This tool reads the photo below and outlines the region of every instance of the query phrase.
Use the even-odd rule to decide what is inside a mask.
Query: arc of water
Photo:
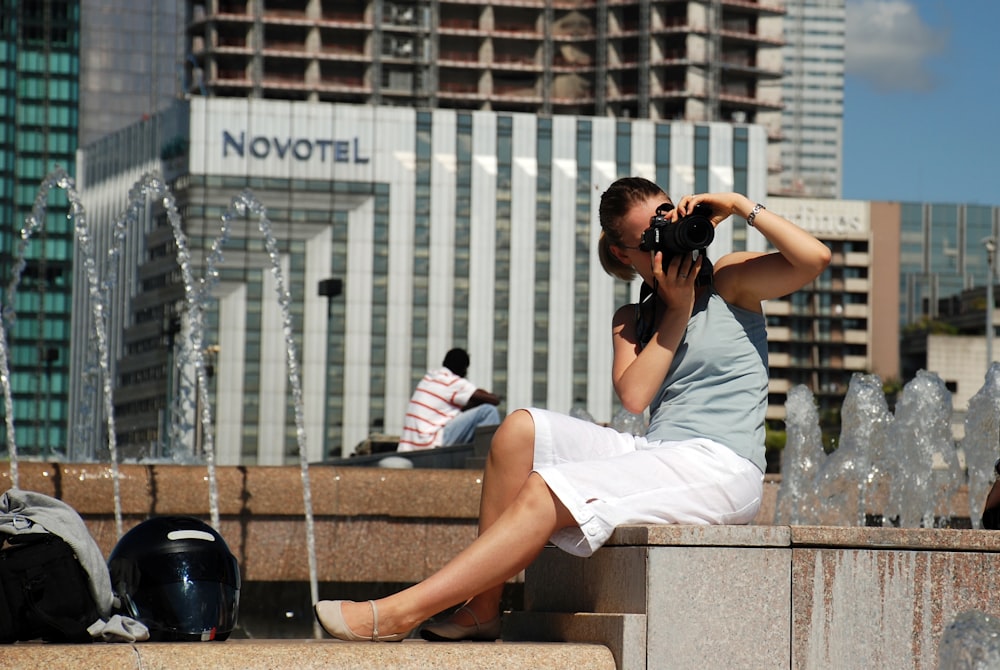
[[[63,168],[57,167],[43,181],[37,193],[33,209],[22,230],[14,272],[6,292],[6,304],[2,312],[4,321],[11,324],[15,320],[14,305],[17,287],[26,264],[25,254],[29,240],[44,224],[46,205],[51,189],[56,186],[64,190],[70,203],[70,216],[74,222],[74,231],[83,258],[87,276],[89,301],[95,318],[95,332],[98,343],[100,368],[103,374],[104,402],[107,421],[108,444],[112,465],[115,519],[118,536],[122,535],[122,516],[116,439],[107,343],[106,320],[107,316],[106,291],[98,281],[96,264],[89,231],[86,222],[86,213],[73,180]],[[14,438],[13,411],[9,375],[9,364],[6,354],[6,326],[0,328],[1,343],[0,352],[7,431],[7,440],[11,463],[11,475],[14,486],[18,486],[16,442]]]
[[[4,397],[6,435],[11,481],[14,488],[19,488],[18,450],[17,451],[12,393],[10,381],[7,338],[6,333],[8,324],[12,326],[16,319],[15,307],[16,291],[27,262],[25,255],[30,238],[42,225],[49,192],[58,179],[51,174],[42,184],[36,196],[31,215],[27,218],[21,232],[16,254],[17,261],[5,292],[5,303],[0,315],[0,368]]]
[[[6,325],[4,323],[4,316],[0,316],[0,370],[0,381],[3,387],[7,450],[8,452],[10,476],[13,488],[19,488],[18,454],[14,432],[15,428],[13,414],[13,406],[9,375],[9,364],[7,354]],[[0,310],[0,315],[7,310]]]
[[[270,261],[283,318],[283,325],[289,381],[292,389],[297,441],[299,454],[305,516],[311,597],[313,602],[318,601],[318,587],[314,521],[312,504],[302,391],[297,352],[290,309],[291,297],[286,287],[280,261],[280,253],[264,206],[246,189],[233,203],[235,210],[243,215],[249,212],[257,216],[259,229],[262,234]],[[314,622],[314,634],[319,637],[318,623]]]
[[[108,445],[112,471],[116,529],[119,537],[123,534],[119,471],[113,401],[113,392],[107,338],[108,296],[117,279],[117,260],[128,223],[135,220],[149,197],[161,199],[174,232],[179,251],[178,258],[184,277],[190,316],[195,323],[194,332],[200,334],[204,285],[201,291],[195,290],[190,268],[190,259],[175,200],[161,179],[153,175],[145,175],[129,192],[129,208],[115,223],[112,245],[109,249],[104,282],[99,281],[92,241],[86,220],[86,213],[71,177],[61,168],[57,168],[44,181],[37,195],[33,212],[22,231],[17,264],[7,292],[7,304],[0,314],[8,323],[14,320],[13,306],[17,286],[26,264],[24,254],[30,237],[43,225],[47,199],[52,188],[57,186],[65,190],[70,203],[75,232],[87,274],[89,303],[93,315],[108,436]],[[13,405],[9,381],[9,365],[6,354],[6,328],[0,327],[0,364],[3,383],[8,450],[10,457],[12,482],[18,486],[17,453],[13,422]],[[211,438],[212,417],[207,395],[203,395],[201,405],[206,439],[206,458],[208,462],[209,495],[213,526],[218,528],[218,497]],[[200,343],[194,347],[200,393],[208,394]]]
[[[318,600],[315,536],[303,403],[297,349],[293,334],[290,306],[291,301],[281,269],[279,252],[265,208],[248,189],[232,201],[232,206],[223,217],[222,228],[207,258],[205,276],[196,283],[193,275],[191,257],[174,197],[162,180],[153,175],[145,175],[130,191],[130,208],[116,223],[113,246],[109,251],[109,271],[103,284],[99,282],[91,238],[86,223],[86,213],[71,177],[60,168],[49,175],[40,188],[32,215],[23,230],[18,264],[8,292],[8,304],[0,313],[0,380],[3,384],[12,480],[17,487],[17,455],[8,367],[4,320],[14,320],[13,301],[20,276],[26,264],[24,253],[29,238],[42,225],[48,193],[54,185],[65,190],[70,201],[75,233],[84,261],[88,283],[88,293],[97,341],[113,481],[116,529],[119,538],[123,533],[117,446],[107,338],[107,298],[116,277],[115,267],[127,223],[134,220],[147,197],[160,198],[173,232],[185,287],[197,379],[209,483],[209,495],[213,527],[219,528],[217,480],[215,470],[214,437],[202,338],[204,306],[212,286],[218,279],[217,264],[222,258],[221,249],[227,238],[231,219],[236,216],[256,215],[271,263],[282,314],[289,379],[292,387],[306,522],[311,597]],[[314,623],[314,632],[319,635],[318,627]]]
[[[26,264],[25,254],[28,240],[39,225],[37,222],[44,219],[44,204],[47,200],[50,187],[47,182],[43,185],[44,193],[40,192],[36,198],[32,216],[28,217],[25,226],[21,231],[21,239],[18,246],[17,255],[18,260],[15,266],[5,294],[6,298],[4,307],[0,312],[0,361],[4,399],[6,434],[6,442],[8,451],[11,482],[14,489],[19,487],[18,455],[15,432],[14,412],[7,352],[8,346],[6,335],[7,324],[12,325],[16,319],[14,304],[17,286]]]
[[[202,425],[203,445],[206,462],[209,490],[209,503],[211,524],[218,531],[220,527],[217,477],[216,470],[212,410],[208,395],[208,387],[203,344],[204,303],[211,286],[211,272],[196,282],[193,274],[191,256],[174,196],[158,177],[149,176],[144,180],[161,200],[173,233],[177,250],[177,261],[181,271],[190,325],[191,348],[194,358],[198,404],[200,408],[200,420]],[[224,240],[228,229],[224,227],[219,239]],[[217,239],[216,248],[221,243]]]
[[[0,365],[2,370],[7,444],[10,463],[11,480],[14,488],[19,487],[18,456],[16,442],[12,394],[9,376],[8,345],[6,337],[7,324],[12,325],[16,320],[15,304],[17,289],[27,261],[25,256],[30,238],[43,226],[49,193],[65,173],[58,169],[44,179],[36,195],[31,214],[26,219],[24,227],[20,230],[20,240],[17,248],[15,265],[5,293],[5,304],[0,317]]]
[[[114,414],[112,381],[110,371],[107,335],[107,296],[98,281],[96,263],[90,234],[86,224],[85,212],[72,179],[64,173],[59,180],[60,187],[64,189],[72,204],[74,224],[77,241],[83,254],[88,283],[88,293],[92,310],[95,317],[94,323],[98,346],[98,355],[99,365],[102,376],[102,385],[109,454],[111,462],[115,520],[117,536],[121,538],[123,531],[119,469]]]

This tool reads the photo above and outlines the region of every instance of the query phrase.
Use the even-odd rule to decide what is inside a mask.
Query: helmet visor
[[[131,604],[134,611],[133,616],[150,628],[151,639],[164,639],[177,638],[209,640],[233,630],[237,619],[239,591],[228,585],[215,582],[177,582],[172,584],[154,584],[139,588],[131,597]]]
[[[198,639],[211,639],[217,634],[227,633],[233,629],[237,620],[240,579],[236,559],[227,553],[201,551],[145,555],[127,569],[131,573],[126,580],[129,584],[127,590],[129,614],[149,627],[152,636],[156,630],[183,634]],[[119,569],[127,566],[118,564]]]

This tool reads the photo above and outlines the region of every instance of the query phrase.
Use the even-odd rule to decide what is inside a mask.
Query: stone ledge
[[[483,473],[474,470],[390,469],[317,465],[309,467],[316,536],[319,582],[370,582],[415,583],[431,575],[475,538]],[[217,468],[220,530],[240,564],[245,581],[306,582],[309,578],[300,468],[296,466],[229,466]],[[764,497],[755,525],[720,527],[690,526],[640,526],[617,529],[608,546],[808,547],[812,545],[871,546],[889,542],[913,548],[950,543],[956,551],[1000,549],[1000,534],[950,530],[873,529],[776,526],[772,524],[780,478],[765,476]],[[111,470],[107,463],[54,463],[23,461],[19,463],[19,487],[57,497],[81,513],[105,557],[117,543]],[[155,514],[186,514],[209,520],[207,469],[202,465],[124,464],[119,469],[124,531]],[[12,485],[8,470],[0,471],[0,491]]]
[[[396,470],[323,466],[310,467],[319,581],[417,583],[437,570],[476,538],[482,472],[466,470]],[[237,558],[245,581],[308,582],[309,575],[300,468],[288,466],[266,467],[221,467],[216,470],[219,496],[220,531]],[[105,557],[109,555],[117,542],[111,467],[101,463],[47,463],[19,462],[19,488],[46,494],[64,501],[80,513]],[[153,515],[186,514],[209,520],[207,471],[204,466],[123,464],[119,469],[123,526],[125,531]],[[12,486],[8,470],[0,472],[0,491]]]
[[[791,546],[795,548],[820,547],[842,549],[848,548],[930,550],[939,551],[1000,553],[1000,533],[989,531],[969,529],[921,529],[878,527],[790,526]]]
[[[764,547],[789,547],[791,538],[788,526],[740,525],[727,526],[718,525],[633,525],[617,527],[606,544],[610,546],[741,546]]]
[[[477,519],[482,479],[481,471],[432,469],[409,470],[311,465],[309,474],[313,511],[316,516],[386,516],[409,518]],[[183,514],[206,515],[209,505],[208,479],[206,466],[157,464],[150,465],[122,464],[119,468],[122,514],[143,517],[156,514]],[[299,466],[229,466],[216,468],[219,512],[222,516],[269,515],[301,518],[304,513],[301,473]],[[63,500],[83,515],[114,514],[112,471],[107,463],[51,463],[22,460],[19,464],[19,487]],[[0,471],[0,490],[7,490],[12,485],[9,471]]]
[[[605,545],[620,547],[636,546],[707,547],[800,548],[821,547],[830,548],[903,549],[947,551],[1000,552],[1000,533],[968,529],[925,529],[882,527],[822,526],[704,525],[633,525],[617,527]]]
[[[0,666],[8,670],[80,670],[188,670],[192,668],[239,668],[245,670],[271,670],[275,668],[295,668],[299,670],[354,670],[358,668],[392,668],[396,670],[452,670],[456,668],[475,668],[483,670],[517,670],[521,668],[573,668],[577,670],[615,670],[615,663],[611,651],[602,645],[587,643],[430,643],[420,640],[407,640],[398,644],[354,643],[326,640],[277,641],[230,640],[225,642],[179,643],[98,643],[83,645],[20,643],[0,647]]]
[[[645,614],[600,614],[596,613],[508,612],[504,618],[504,635],[505,639],[551,641],[586,640],[608,646],[619,670],[645,670],[647,666],[646,648],[647,644],[646,633],[647,623]]]
[[[315,516],[389,516],[403,518],[478,519],[482,470],[422,469],[400,470],[315,464],[308,469]],[[191,514],[204,517],[208,510],[208,479],[205,465],[123,464],[119,467],[122,514],[142,519],[155,514]],[[268,515],[301,518],[304,513],[301,474],[299,466],[221,466],[216,469],[220,516]],[[85,516],[113,515],[114,507],[111,469],[107,463],[68,463],[21,461],[19,465],[19,488],[51,495],[67,503]],[[781,475],[765,475],[761,507],[752,524],[769,526],[774,524]],[[967,487],[962,486],[951,501],[951,510],[968,510]],[[12,486],[9,470],[0,471],[0,491]],[[874,499],[875,508],[887,493],[880,489]]]

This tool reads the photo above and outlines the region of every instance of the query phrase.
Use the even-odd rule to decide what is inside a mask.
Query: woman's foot
[[[499,614],[487,621],[481,621],[468,606],[462,606],[451,615],[447,620],[436,623],[425,624],[420,630],[420,634],[425,640],[434,641],[459,641],[463,640],[492,641],[499,639],[501,632],[501,622]]]
[[[347,641],[399,642],[409,636],[410,631],[388,635],[379,635],[378,625],[379,621],[377,608],[374,600],[368,601],[372,611],[372,633],[368,636],[357,635],[347,623],[344,617],[342,606],[347,601],[337,600],[324,600],[317,602],[314,606],[314,613],[319,623],[328,634],[335,638]]]

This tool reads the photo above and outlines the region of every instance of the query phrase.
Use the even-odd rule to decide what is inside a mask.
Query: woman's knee
[[[515,459],[527,459],[529,467],[533,459],[535,428],[531,414],[526,410],[520,409],[508,415],[499,426],[492,439],[488,458],[493,461]]]
[[[542,476],[533,471],[528,477],[515,499],[515,505],[527,509],[530,515],[549,520],[552,525],[550,532],[556,531],[554,530],[578,524],[569,510],[552,490]]]

